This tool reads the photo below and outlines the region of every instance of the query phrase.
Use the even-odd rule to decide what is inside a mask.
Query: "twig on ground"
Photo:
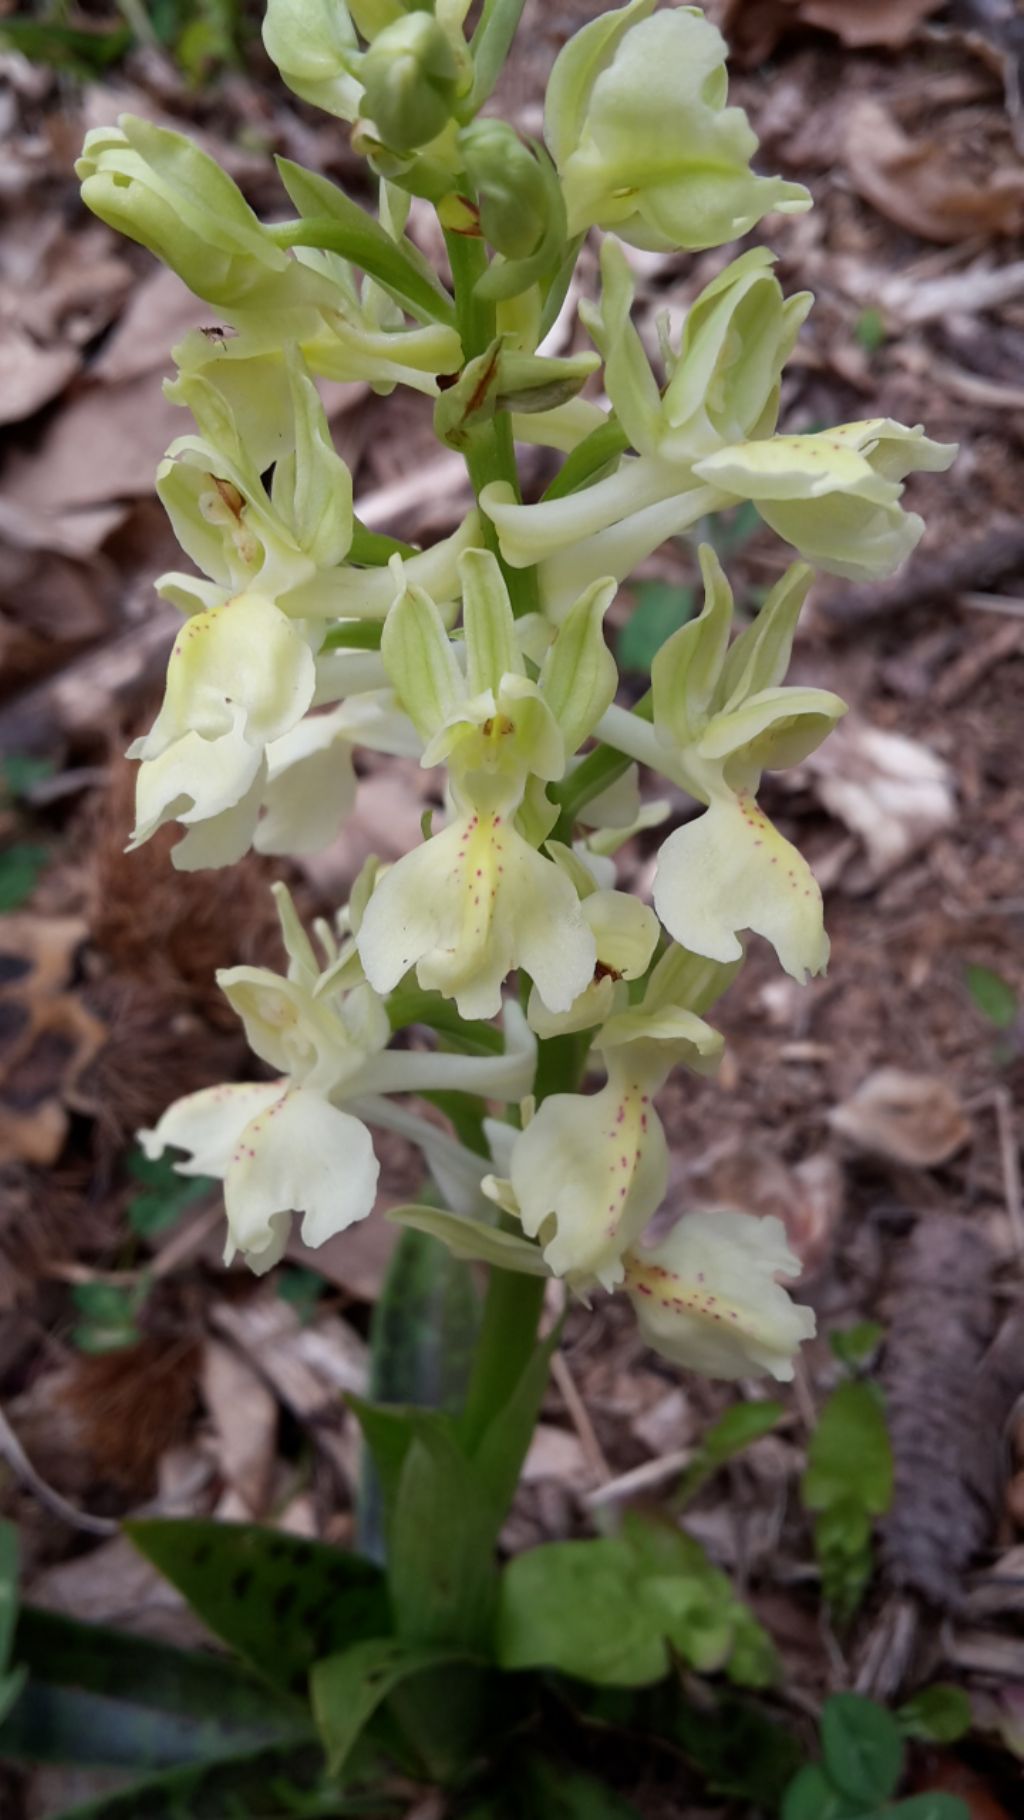
[[[0,1454],[20,1481],[51,1514],[78,1530],[97,1536],[108,1537],[117,1533],[121,1525],[115,1520],[93,1516],[72,1504],[46,1482],[28,1458],[18,1438],[0,1408]]]

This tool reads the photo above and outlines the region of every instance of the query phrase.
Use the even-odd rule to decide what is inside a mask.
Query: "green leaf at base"
[[[386,1631],[389,1621],[384,1576],[374,1564],[345,1551],[252,1524],[231,1524],[202,1519],[147,1519],[126,1524],[126,1530],[136,1547],[181,1593],[210,1629],[275,1687],[301,1693],[312,1663],[350,1644]]]
[[[418,1674],[467,1660],[464,1650],[411,1646],[388,1636],[365,1640],[342,1652],[318,1663],[311,1674],[311,1687],[314,1713],[323,1739],[330,1770],[336,1774],[342,1769],[361,1733],[379,1706],[401,1683]]]

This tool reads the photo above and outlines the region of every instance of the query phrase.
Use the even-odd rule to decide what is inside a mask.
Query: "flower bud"
[[[360,84],[353,72],[358,56],[358,41],[346,7],[338,0],[268,0],[262,31],[264,47],[292,92],[336,117],[349,121],[356,119],[360,97]]]
[[[372,121],[385,145],[397,152],[411,152],[435,139],[448,123],[457,94],[459,70],[450,41],[437,21],[427,13],[415,12],[398,19],[378,34],[359,68],[364,91],[360,107],[361,116]]]
[[[460,141],[467,172],[476,194],[482,231],[491,246],[510,259],[528,258],[537,250],[545,234],[548,217],[547,187],[537,159],[511,126],[496,119],[480,119],[462,131]]]
[[[146,247],[176,272],[198,297],[225,311],[239,305],[257,306],[278,296],[292,264],[257,218],[228,174],[185,136],[129,115],[122,115],[118,127],[90,130],[76,167],[86,205],[107,224]]]

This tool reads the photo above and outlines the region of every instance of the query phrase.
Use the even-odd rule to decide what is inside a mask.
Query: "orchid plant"
[[[540,1399],[549,1348],[535,1337],[550,1283],[587,1306],[609,1292],[628,1296],[645,1342],[676,1364],[719,1378],[788,1377],[815,1320],[780,1283],[799,1271],[780,1221],[706,1205],[686,1210],[653,1246],[643,1233],[667,1195],[668,1147],[655,1100],[673,1070],[713,1071],[723,1040],[706,1018],[741,966],[748,932],[767,941],[795,981],[823,972],[829,952],[814,873],[757,804],[759,779],[812,753],[845,710],[834,693],[784,682],[799,614],[817,570],[863,581],[893,574],[924,529],[900,502],[910,472],[948,468],[955,450],[886,418],[801,434],[778,428],[782,374],[813,299],[784,294],[763,246],[724,259],[674,337],[664,322],[652,352],[634,323],[633,249],[694,253],[726,247],[770,216],[812,206],[804,186],[751,170],[758,143],[742,109],[727,104],[726,43],[699,8],[636,0],[591,19],[559,52],[548,82],[542,143],[485,112],[517,27],[523,0],[486,0],[467,40],[468,0],[268,0],[264,44],[292,91],[345,124],[378,197],[373,214],[318,173],[277,161],[294,214],[263,223],[220,167],[184,136],[134,117],[89,133],[78,168],[89,208],[162,259],[209,308],[218,325],[183,338],[167,394],[195,420],[159,467],[156,489],[192,568],[156,584],[182,612],[157,721],[130,751],[139,764],[134,845],[179,822],[178,868],[229,866],[246,854],[303,855],[331,843],[357,798],[359,749],[419,759],[444,801],[416,846],[388,866],[370,859],[335,917],[304,931],[284,884],[276,887],[288,971],[236,966],[218,980],[269,1078],[227,1084],[179,1099],[141,1139],[149,1156],[180,1151],[179,1171],[223,1178],[229,1257],[266,1272],[285,1254],[293,1214],[311,1246],[370,1216],[378,1187],[373,1131],[395,1129],[420,1148],[432,1190],[388,1217],[491,1269],[465,1414],[445,1432],[498,1529]],[[316,380],[411,388],[433,399],[437,440],[464,456],[473,503],[455,533],[423,550],[365,527]],[[714,551],[700,548],[704,608],[659,649],[643,699],[625,703],[604,627],[618,589],[661,544],[748,500],[794,558],[753,619],[744,624]],[[401,1447],[363,1410],[394,1513],[416,1493],[429,1520],[422,1428],[411,1414]],[[586,236],[600,235],[600,295],[577,310],[592,349],[557,358],[547,350]],[[620,884],[614,858],[636,832],[668,820],[649,905]],[[556,473],[540,499],[524,500],[516,446],[545,448]],[[448,255],[437,271],[421,251],[423,212],[434,209]],[[456,1091],[457,1130],[408,1101]],[[641,797],[639,771],[669,786],[664,802]],[[465,1641],[422,1623],[417,1643]]]

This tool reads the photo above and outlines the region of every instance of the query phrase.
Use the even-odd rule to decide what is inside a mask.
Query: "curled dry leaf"
[[[851,714],[835,729],[827,745],[805,761],[821,803],[863,843],[863,858],[844,871],[844,883],[849,890],[868,890],[953,823],[956,813],[953,779],[949,766],[926,746],[903,735],[881,730]]]
[[[860,1150],[899,1164],[922,1168],[940,1165],[958,1152],[970,1138],[972,1129],[957,1095],[944,1080],[887,1066],[871,1074],[850,1098],[833,1109],[828,1116],[833,1129]]]
[[[1018,164],[989,172],[981,183],[963,175],[954,141],[948,147],[931,137],[909,138],[880,101],[864,96],[849,107],[845,132],[845,162],[853,188],[885,217],[924,239],[948,245],[982,236],[1015,235],[1024,223],[1024,172]]]
[[[723,26],[731,48],[742,64],[754,65],[770,54],[782,36],[799,27],[813,26],[831,33],[850,49],[877,46],[897,48],[907,44],[923,20],[940,9],[943,0],[764,0],[727,0]]]

